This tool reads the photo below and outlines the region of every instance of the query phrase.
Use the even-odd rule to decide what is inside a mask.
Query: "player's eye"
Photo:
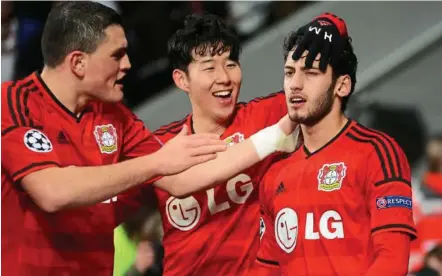
[[[203,70],[205,71],[212,71],[216,68],[212,67],[208,67]]]
[[[229,68],[233,68],[237,67],[237,64],[235,63],[231,63],[227,64],[228,69]]]
[[[293,72],[291,71],[285,71],[285,76],[287,77],[291,77],[293,74]]]
[[[310,76],[315,76],[319,75],[319,72],[311,70],[307,71],[306,70],[306,74]]]
[[[126,51],[123,49],[122,49],[118,51],[113,54],[112,53],[112,57],[116,60],[119,60],[123,58],[126,54]]]

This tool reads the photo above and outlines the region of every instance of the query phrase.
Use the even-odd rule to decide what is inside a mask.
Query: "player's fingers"
[[[333,63],[334,62],[339,59],[342,51],[343,46],[341,40],[338,40],[338,42],[334,44],[332,48],[331,49],[331,55],[330,59]]]
[[[227,145],[223,144],[224,145],[206,145],[198,147],[196,147],[190,150],[191,157],[192,156],[197,156],[215,153],[224,151],[227,149]]]
[[[312,35],[309,33],[308,33],[304,35],[304,36],[299,43],[298,43],[294,52],[292,55],[292,59],[296,61],[301,58],[302,58],[305,51],[312,42]]]
[[[317,56],[323,45],[320,43],[316,43],[310,46],[312,47],[309,48],[309,52],[305,60],[305,66],[308,68],[312,68],[314,62]]]
[[[217,155],[216,153],[212,153],[210,154],[195,156],[191,159],[192,161],[192,166],[197,165],[201,163],[203,163],[214,159],[218,156]]]
[[[324,46],[322,52],[321,50],[321,55],[319,63],[319,69],[323,72],[325,72],[328,64],[329,64],[330,54],[331,49],[331,45],[330,43],[326,43]]]
[[[188,126],[184,124],[181,130],[178,134],[177,136],[184,136],[188,135]]]
[[[211,137],[194,137],[187,142],[187,146],[191,148],[195,148],[203,146],[224,146],[226,145],[224,141]]]
[[[295,50],[293,54],[292,55],[292,59],[296,61],[300,59],[305,51],[306,49],[307,44],[307,40],[303,40],[297,45]]]

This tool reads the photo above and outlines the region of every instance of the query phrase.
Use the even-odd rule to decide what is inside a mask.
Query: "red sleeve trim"
[[[27,126],[34,127],[34,123],[29,117],[29,109],[27,105],[28,97],[30,92],[34,92],[38,90],[33,80],[26,77],[24,80],[12,82],[7,88],[7,101],[9,114],[12,121],[13,126]]]
[[[392,178],[388,179],[385,179],[381,181],[377,182],[374,184],[376,187],[381,185],[386,184],[397,182],[403,183],[411,187],[411,182],[405,179],[401,178]]]
[[[279,262],[273,261],[274,260],[269,260],[258,257],[257,257],[256,261],[263,265],[268,266],[278,266],[279,268]]]
[[[147,141],[151,139],[153,139],[159,143],[157,144],[161,147],[162,146],[159,140],[151,133],[151,134],[138,142],[128,149],[125,150],[123,154],[123,156],[127,156],[134,148]],[[152,154],[150,153],[145,153],[148,154]]]
[[[20,127],[16,125],[12,126],[11,126],[5,129],[1,132],[1,136],[3,137],[4,136],[10,132]]]
[[[258,102],[272,98],[276,97],[277,96],[283,94],[281,95],[285,95],[285,92],[283,91],[277,91],[279,92],[275,92],[265,96],[257,97],[251,100],[250,102]]]
[[[14,182],[19,180],[20,179],[31,172],[37,171],[42,169],[57,166],[55,167],[60,167],[60,165],[56,162],[50,161],[47,161],[43,162],[39,162],[33,163],[19,170],[12,174],[12,177]]]
[[[402,162],[401,161],[403,157],[400,153],[401,151],[400,147],[389,137],[385,134],[365,127],[359,124],[357,124],[351,128],[350,133],[347,133],[347,136],[354,140],[358,142],[371,144],[374,148],[380,162],[384,177],[384,179],[392,179],[396,178],[403,179],[403,170],[407,170],[401,167]]]
[[[404,232],[410,235],[411,239],[412,240],[416,239],[417,235],[417,232],[415,228],[406,224],[386,224],[388,225],[384,225],[377,227],[376,227],[371,230],[372,235],[373,235],[384,232],[393,232],[397,231],[400,232]]]
[[[183,125],[187,122],[188,118],[191,115],[187,115],[186,117],[178,121],[175,121],[166,125],[162,126],[154,132],[154,135],[159,136],[161,136],[167,133],[178,134],[181,130]]]
[[[374,236],[372,240],[375,258],[374,260],[368,269],[364,274],[366,276],[391,275],[406,275],[408,268],[410,249],[410,242],[406,234],[397,232],[397,233],[390,232]]]

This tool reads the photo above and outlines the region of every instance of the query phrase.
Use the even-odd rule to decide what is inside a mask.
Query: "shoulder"
[[[263,106],[268,104],[272,104],[275,102],[281,102],[285,103],[285,96],[284,91],[277,91],[264,96],[256,97],[251,100],[248,102],[240,102],[237,104],[237,108],[241,110],[242,109],[251,109],[255,107]]]
[[[31,97],[30,93],[39,89],[36,86],[32,74],[20,80],[12,81],[2,82],[2,94],[1,98],[2,112],[2,130],[4,126],[8,127],[13,125],[17,126],[22,125],[27,125],[28,123],[29,109],[28,102]]]
[[[346,134],[346,137],[349,138],[349,143],[351,143],[353,148],[359,152],[364,154],[369,155],[375,152],[379,155],[385,155],[385,156],[398,154],[402,149],[395,139],[389,135],[385,133],[365,126],[359,123],[354,122],[350,127]]]
[[[265,96],[255,98],[250,101],[246,103],[242,102],[238,103],[236,108],[236,120],[242,121],[246,121],[247,125],[254,129],[254,131],[258,130],[270,125],[274,124],[286,114],[287,114],[287,107],[286,102],[285,95],[283,91],[279,91]]]
[[[154,135],[161,139],[162,141],[166,140],[166,141],[174,137],[180,132],[182,128],[187,122],[188,118],[191,115],[187,115],[187,116],[180,120],[178,120],[162,126],[155,131],[154,130]]]

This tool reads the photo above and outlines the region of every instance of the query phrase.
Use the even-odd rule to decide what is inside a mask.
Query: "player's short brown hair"
[[[339,59],[335,64],[330,64],[333,70],[333,76],[334,84],[337,77],[345,75],[349,75],[352,83],[350,92],[348,96],[342,98],[342,103],[341,110],[345,111],[348,101],[350,97],[354,91],[357,80],[356,76],[357,70],[358,60],[353,49],[351,36],[345,39],[344,47]],[[303,35],[296,32],[291,32],[285,39],[283,45],[284,61],[286,61],[289,52],[291,52],[301,40],[303,37]]]
[[[201,15],[197,14],[192,14],[186,17],[183,28],[176,31],[171,37],[168,42],[168,56],[173,69],[179,69],[187,72],[188,65],[193,61],[192,52],[203,55],[209,50],[211,55],[220,54],[230,50],[230,59],[234,61],[239,61],[241,49],[239,38],[220,18],[213,14],[205,13]]]
[[[112,25],[118,25],[122,26],[122,19],[116,11],[97,2],[84,1],[66,2],[62,1],[54,5],[47,18],[44,28],[41,43],[42,53],[45,65],[52,67],[59,65],[70,52],[77,50],[92,54],[97,48],[99,44],[105,37],[105,29]]]

